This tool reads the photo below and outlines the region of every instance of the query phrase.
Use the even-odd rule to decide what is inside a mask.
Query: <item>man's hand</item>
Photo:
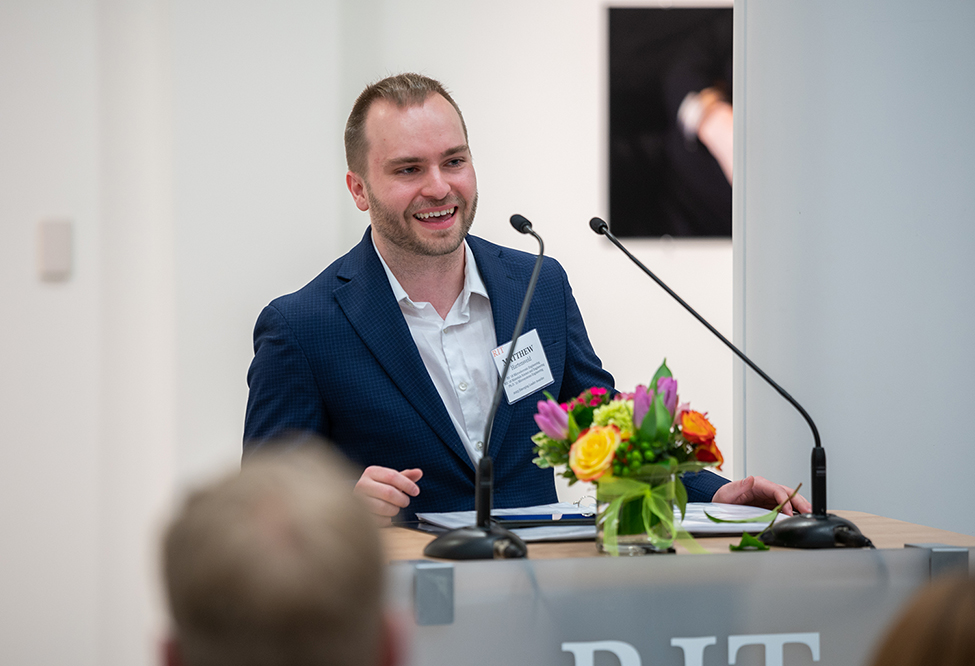
[[[712,498],[712,502],[752,505],[772,509],[787,499],[792,492],[790,488],[772,482],[762,477],[756,476],[749,476],[744,479],[726,484],[717,490]],[[791,517],[794,512],[803,513],[810,513],[812,508],[809,502],[798,494],[782,506],[782,512]]]
[[[417,496],[420,490],[416,483],[422,476],[422,470],[417,468],[399,471],[379,466],[370,466],[364,470],[354,489],[354,493],[364,501],[369,511],[382,518],[381,522],[388,523],[391,517],[396,515],[400,509],[409,506],[410,498]]]

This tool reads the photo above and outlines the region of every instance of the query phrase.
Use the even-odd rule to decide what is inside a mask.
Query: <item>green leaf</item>
[[[570,432],[570,438],[573,442],[578,437],[578,433],[588,428],[592,425],[594,410],[592,407],[587,407],[583,408],[578,408],[572,412],[570,412],[570,419],[574,418],[578,428],[575,437],[572,437]]]
[[[768,524],[757,536],[753,536],[747,532],[743,532],[741,541],[738,546],[729,545],[730,550],[735,551],[760,551],[769,550],[769,547],[760,541],[759,537],[771,528],[774,522],[775,517],[781,510],[785,503],[791,500],[798,492],[802,485],[801,482],[784,501],[778,505],[770,512],[757,517],[746,519],[730,520],[718,519],[705,512],[705,515],[712,521],[718,523],[738,523],[761,522],[768,520]]]
[[[633,535],[642,533],[646,530],[644,515],[645,508],[642,496],[637,497],[623,502],[619,514],[619,522],[617,532],[618,535]]]
[[[568,419],[568,441],[573,442],[577,440],[581,430],[576,421],[574,414],[571,411],[567,413]]]
[[[663,377],[672,377],[672,374],[666,364],[666,359],[664,359],[661,365],[656,372],[651,381],[649,388],[656,391],[658,380]]]
[[[779,511],[773,510],[768,513],[750,518],[740,519],[723,519],[712,516],[705,511],[705,515],[713,522],[718,523],[743,523],[766,522],[774,520]]]
[[[680,510],[681,516],[681,520],[685,519],[686,506],[688,499],[687,491],[681,479],[678,477],[675,481],[674,492],[675,490],[675,500]]]
[[[769,547],[757,538],[749,533],[745,532],[742,536],[740,543],[737,545],[729,545],[729,549],[732,551],[762,551],[769,550]]]
[[[638,432],[638,437],[639,441],[653,442],[656,437],[657,428],[656,411],[652,404],[644,417]]]
[[[670,433],[672,422],[672,416],[665,406],[663,393],[658,392],[654,398],[652,406],[655,417],[655,424],[656,428],[654,438],[660,441],[668,441],[670,437]]]
[[[801,482],[783,502],[776,506],[773,510],[766,514],[756,517],[744,519],[730,520],[719,519],[709,515],[705,511],[705,515],[714,522],[719,523],[745,523],[770,521],[766,531],[772,524],[776,515],[780,512],[785,503],[791,500],[798,492],[802,486]]]

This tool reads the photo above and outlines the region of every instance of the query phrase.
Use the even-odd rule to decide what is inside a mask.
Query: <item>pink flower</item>
[[[598,387],[594,387],[589,390],[592,397],[589,403],[589,406],[598,406],[602,401],[602,397],[606,395],[607,391],[605,388]]]
[[[563,440],[568,438],[568,413],[564,411],[560,405],[552,400],[544,400],[537,403],[538,411],[534,418],[541,431],[547,436],[555,440]]]

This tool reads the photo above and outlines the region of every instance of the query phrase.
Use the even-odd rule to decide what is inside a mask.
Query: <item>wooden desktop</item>
[[[871,539],[877,548],[902,548],[907,543],[943,543],[949,545],[975,548],[975,537],[897,520],[857,511],[836,510],[832,512],[853,522]],[[388,561],[424,559],[423,549],[435,536],[420,531],[395,527],[382,529],[383,541]],[[529,559],[545,559],[591,557],[600,556],[591,540],[579,541],[531,543],[529,549]],[[710,553],[729,553],[728,545],[739,542],[739,537],[697,537],[697,542]],[[686,552],[678,545],[678,553]]]

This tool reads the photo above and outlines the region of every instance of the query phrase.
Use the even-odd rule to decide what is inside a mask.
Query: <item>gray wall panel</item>
[[[737,337],[749,354],[801,402],[817,422],[829,457],[829,507],[863,510],[975,535],[971,473],[975,468],[975,437],[966,426],[967,409],[975,397],[971,377],[975,364],[975,270],[973,266],[975,202],[975,139],[969,110],[975,106],[975,4],[961,2],[736,2],[736,148],[739,152],[735,186]],[[736,381],[736,412],[744,442],[747,472],[808,486],[811,437],[800,417],[750,372]]]

